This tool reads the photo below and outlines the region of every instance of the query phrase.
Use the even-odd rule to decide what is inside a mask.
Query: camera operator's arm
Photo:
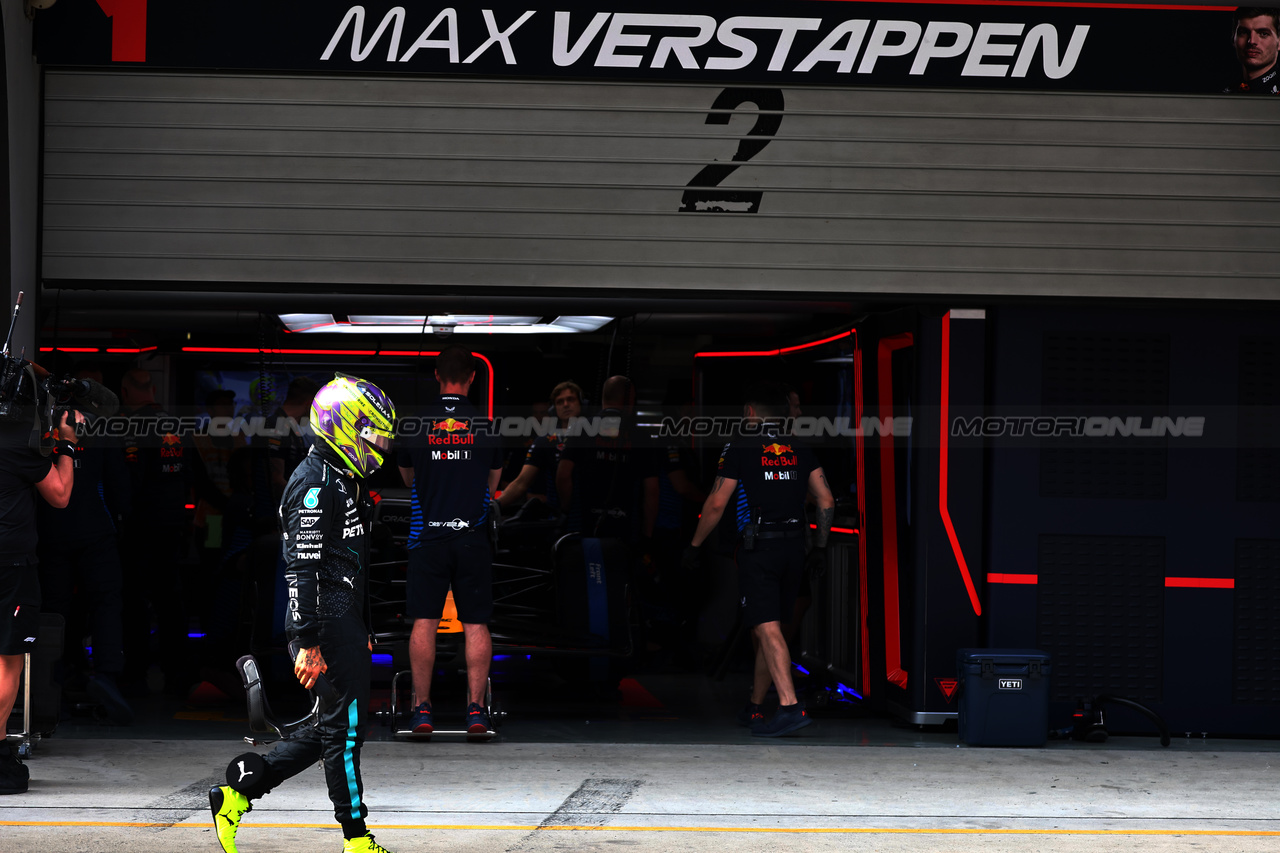
[[[74,463],[73,458],[77,442],[77,438],[73,424],[67,420],[71,412],[64,411],[58,426],[58,446],[59,454],[48,475],[36,485],[36,489],[43,499],[56,508],[66,508],[72,492],[74,476]],[[83,415],[77,411],[74,415],[74,423],[83,423]]]

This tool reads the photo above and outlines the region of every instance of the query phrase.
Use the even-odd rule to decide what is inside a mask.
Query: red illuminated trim
[[[183,347],[182,352],[229,354],[314,355],[340,355],[374,357],[436,357],[440,351],[400,350],[359,350],[239,347]],[[489,376],[487,391],[487,411],[490,418],[494,417],[494,393],[495,377],[491,361],[481,353],[472,351],[472,355],[484,362]]]
[[[1023,585],[1038,585],[1038,575],[1034,574],[987,573],[987,579],[988,583]]]
[[[898,547],[898,526],[896,514],[896,486],[894,456],[894,437],[882,431],[880,437],[883,557],[885,613],[885,652],[887,680],[905,690],[908,680],[908,673],[902,669],[901,648]],[[879,340],[877,356],[879,411],[881,419],[891,419],[893,407],[892,384],[892,353],[898,349],[913,346],[913,335],[908,332]]]
[[[868,624],[869,603],[868,576],[866,554],[866,537],[859,536],[859,589],[862,678],[862,690],[864,697],[871,694],[869,622]],[[855,436],[857,489],[857,501],[859,529],[866,529],[866,516],[864,474],[865,459],[862,431],[858,429]],[[855,422],[861,426],[863,413],[863,365],[862,354],[855,329],[854,344],[854,392]]]
[[[793,346],[771,350],[755,351],[711,351],[695,353],[693,357],[751,357],[774,356],[816,347],[837,340],[855,335],[854,330],[831,336],[820,340]]]
[[[1194,588],[1217,589],[1235,589],[1235,581],[1231,578],[1206,578],[1184,577],[1165,577],[1165,588]]]
[[[237,347],[183,347],[182,352],[191,352],[225,354],[265,354],[288,355],[325,355],[374,356],[389,354],[378,350],[277,348]]]
[[[109,347],[105,348],[93,347],[58,347],[57,350],[62,352],[77,353],[88,353],[105,352],[111,354],[135,354],[154,351],[158,349],[157,345],[147,347]],[[39,347],[39,352],[53,352],[54,347]]]
[[[981,608],[976,589],[950,516],[948,505],[949,451],[949,394],[950,372],[949,354],[950,338],[950,311],[942,317],[942,355],[941,378],[939,490],[939,511],[975,615],[981,615]]]
[[[856,535],[859,533],[859,529],[836,527],[831,527],[829,532]],[[809,524],[810,529],[817,529],[817,524]]]

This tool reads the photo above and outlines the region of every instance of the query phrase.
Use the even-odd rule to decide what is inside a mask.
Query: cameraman
[[[54,507],[66,507],[73,487],[75,449],[78,440],[74,424],[82,421],[82,416],[76,412],[73,422],[68,420],[70,413],[64,410],[57,428],[57,456],[50,460],[29,444],[31,422],[7,422],[0,425],[0,719],[4,720],[6,733],[8,719],[18,694],[25,653],[34,647],[38,631],[41,600],[36,560],[35,492]],[[27,792],[29,773],[5,743],[0,749],[0,795]]]

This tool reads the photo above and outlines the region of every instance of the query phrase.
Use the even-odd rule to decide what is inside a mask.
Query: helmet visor
[[[360,432],[360,437],[366,442],[383,453],[389,451],[393,442],[393,435],[383,431],[377,430],[371,426],[364,426]]]

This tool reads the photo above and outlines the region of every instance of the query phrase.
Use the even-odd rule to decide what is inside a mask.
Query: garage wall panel
[[[729,161],[761,115],[749,99],[723,124],[707,124],[708,109],[723,89],[696,85],[218,75],[50,70],[46,82],[43,273],[57,283],[142,280],[360,285],[379,291],[414,285],[938,293],[1276,298],[1280,227],[1280,113],[1272,103],[1234,98],[782,88],[781,122],[768,144],[713,189],[759,191],[759,212],[680,212],[684,190],[706,164]]]

